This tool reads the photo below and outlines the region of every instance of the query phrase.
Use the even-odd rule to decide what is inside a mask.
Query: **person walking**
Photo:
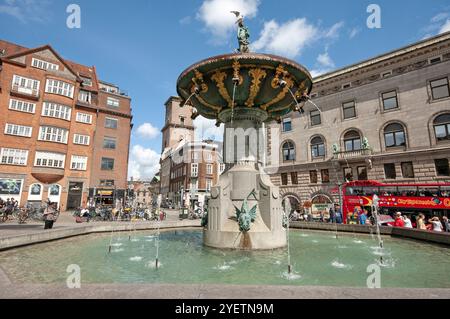
[[[45,225],[44,229],[46,230],[48,229],[52,229],[54,224],[55,218],[54,204],[49,201],[48,200],[47,206],[44,211],[44,215],[43,213]]]
[[[445,232],[450,232],[450,223],[447,216],[444,216],[443,219],[444,228]]]
[[[335,203],[334,208],[332,206],[329,210],[330,219],[329,220],[330,223],[336,223],[336,213],[335,209],[337,205]]]
[[[443,227],[441,221],[440,222],[439,217],[434,217],[429,220],[433,227],[432,230],[436,232],[441,232],[443,231]]]
[[[342,210],[341,209],[339,205],[337,205],[336,208],[336,223],[338,224],[342,224],[343,222]]]
[[[425,216],[421,213],[420,213],[416,221],[417,223],[417,229],[423,230],[427,230],[425,223]]]
[[[359,221],[360,225],[366,225],[367,219],[367,213],[364,209],[364,212],[363,210],[359,216]]]
[[[405,228],[409,228],[411,229],[413,228],[411,220],[407,217],[409,216],[404,215],[403,217],[404,225]]]

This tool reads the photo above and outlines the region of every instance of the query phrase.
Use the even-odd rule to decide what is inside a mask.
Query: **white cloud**
[[[236,17],[229,11],[239,11],[246,18],[254,18],[257,14],[260,0],[205,0],[197,13],[197,18],[201,20],[205,25],[206,29],[210,31],[217,38],[214,40],[221,41],[228,37],[229,32],[235,27]]]
[[[335,64],[331,57],[329,55],[327,50],[326,52],[318,55],[317,60],[317,66],[319,67],[310,71],[311,75],[313,78],[329,72],[333,70],[335,68]]]
[[[439,32],[440,34],[442,33],[449,32],[450,30],[450,19],[447,19],[445,23],[441,28]]]
[[[140,145],[134,145],[131,150],[128,172],[129,178],[133,177],[133,179],[138,180],[140,179],[143,180],[151,179],[160,169],[160,155],[152,149],[146,148]]]
[[[340,21],[332,26],[331,28],[325,31],[324,37],[326,38],[337,39],[339,36],[339,30],[344,26],[344,22],[342,21]]]
[[[358,27],[356,27],[352,29],[349,34],[349,38],[352,39],[361,31]]]
[[[181,25],[185,25],[190,24],[192,19],[191,16],[186,16],[179,20],[179,22]]]
[[[263,50],[293,58],[301,54],[304,47],[312,42],[320,31],[313,25],[308,23],[304,17],[300,19],[291,20],[281,25],[274,20],[265,23],[259,39],[252,45],[253,50]]]
[[[153,139],[160,135],[158,134],[160,133],[159,129],[153,126],[153,125],[149,123],[145,123],[138,127],[137,132],[141,137],[152,139]]]
[[[334,61],[331,58],[328,53],[329,52],[324,52],[326,53],[321,54],[317,57],[317,61],[320,65],[324,67],[328,67],[332,68],[335,67]]]
[[[223,125],[216,127],[214,120],[209,120],[205,118],[200,116],[194,121],[195,133],[195,141],[199,141],[207,139],[212,139],[216,141],[223,141],[223,135],[224,129]]]
[[[257,51],[259,50],[286,56],[290,58],[294,58],[300,55],[305,47],[321,39],[333,40],[339,38],[340,29],[344,26],[344,22],[338,22],[328,29],[322,29],[307,21],[306,18],[299,18],[280,24],[274,20],[266,22],[258,40],[251,45],[253,50]]]
[[[31,21],[36,22],[44,22],[49,20],[49,12],[48,8],[51,3],[49,0],[5,0],[0,3],[0,14],[5,14],[13,17],[24,23]]]
[[[436,23],[446,19],[449,15],[447,12],[442,12],[436,15],[430,20],[432,23]]]

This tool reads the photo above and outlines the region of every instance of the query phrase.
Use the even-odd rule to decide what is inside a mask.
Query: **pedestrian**
[[[341,209],[339,205],[337,205],[336,214],[336,223],[338,224],[342,224],[343,222],[342,210]]]
[[[445,229],[444,227],[445,232],[450,232],[450,223],[447,216],[444,216],[443,218],[443,222]]]
[[[432,230],[436,232],[441,232],[443,231],[443,227],[441,221],[440,222],[439,217],[434,217],[429,220],[433,227]]]
[[[404,215],[403,217],[404,225],[405,228],[411,228],[411,229],[413,228],[411,220],[407,217],[409,216]]]
[[[332,206],[329,210],[330,220],[329,218],[330,223],[336,223],[336,213],[335,209],[337,205],[336,203],[333,208]]]
[[[47,206],[44,211],[44,219],[45,225],[44,229],[46,230],[51,228],[52,230],[55,219],[55,214],[54,210],[53,205],[50,201],[48,201]]]
[[[395,221],[394,223],[394,227],[401,227],[401,228],[405,227],[405,224],[403,219],[402,216],[401,212],[397,212],[396,215]]]
[[[363,210],[359,217],[359,221],[360,225],[365,225],[367,220],[367,213],[365,209],[364,212]]]
[[[416,221],[417,223],[417,229],[423,230],[427,230],[425,223],[425,216],[421,213],[420,213]]]

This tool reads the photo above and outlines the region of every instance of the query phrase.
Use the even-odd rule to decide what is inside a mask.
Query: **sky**
[[[237,47],[235,18],[229,11],[235,10],[243,13],[251,34],[252,50],[256,52],[278,54],[295,60],[309,69],[314,76],[352,64],[450,30],[450,3],[446,0],[370,0],[320,0],[310,1],[288,0],[131,0],[0,0],[0,38],[31,48],[49,44],[66,59],[90,66],[95,65],[100,79],[116,84],[132,97],[133,121],[134,127],[131,140],[129,176],[138,179],[150,179],[159,168],[159,159],[161,152],[161,129],[164,124],[164,104],[170,96],[176,95],[176,81],[180,73],[191,64],[210,56],[233,52]],[[198,139],[211,137],[221,139],[221,129],[216,128],[213,123],[200,117],[196,121],[196,135]],[[80,28],[68,28],[67,20],[71,13],[66,10],[71,3],[80,7]],[[373,11],[367,9],[372,3],[379,7],[379,25],[369,29],[367,20],[373,21]]]

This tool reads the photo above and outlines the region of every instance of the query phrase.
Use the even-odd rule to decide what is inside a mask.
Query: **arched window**
[[[450,140],[450,113],[446,113],[436,117],[437,118],[433,121],[436,139],[438,141]]]
[[[323,140],[321,137],[317,136],[311,140],[311,146],[312,158],[325,157],[325,145]]]
[[[357,131],[353,130],[348,132],[344,135],[344,139],[345,151],[348,151],[346,152],[352,151],[361,150],[361,138],[360,134]]]
[[[385,144],[387,149],[388,148],[392,147],[405,146],[406,144],[405,133],[404,128],[401,124],[397,123],[393,123],[388,125],[387,125],[384,130]]]
[[[289,141],[284,143],[282,148],[283,150],[283,160],[286,161],[294,161],[295,159],[295,146],[293,142],[292,142]]]

